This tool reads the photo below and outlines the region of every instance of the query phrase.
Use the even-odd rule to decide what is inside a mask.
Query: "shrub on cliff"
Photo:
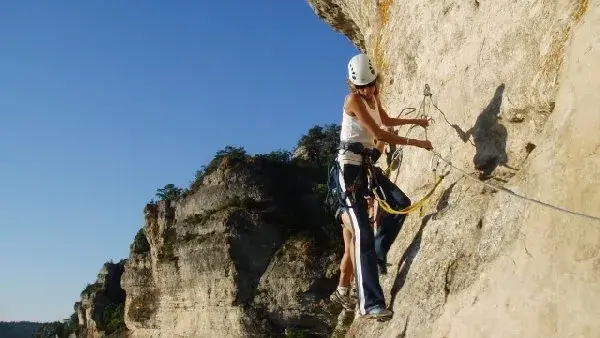
[[[270,161],[287,164],[290,163],[292,156],[291,152],[286,150],[281,149],[265,154],[259,154],[254,157],[258,158],[265,159]]]
[[[125,331],[126,327],[124,321],[124,305],[121,303],[109,303],[104,309],[103,316],[103,320],[105,325],[104,330],[106,335],[114,333]]]
[[[11,338],[30,337],[34,336],[34,334],[44,323],[35,322],[27,321],[17,321],[6,322],[0,321],[0,337],[7,338]]]
[[[140,228],[137,233],[132,244],[131,243],[130,249],[133,252],[137,254],[142,254],[146,253],[150,251],[150,246],[145,234],[143,228]]]
[[[243,147],[237,147],[228,145],[223,149],[219,150],[208,164],[201,167],[201,169],[196,172],[194,180],[191,186],[191,190],[194,191],[201,185],[204,178],[205,177],[216,170],[221,164],[224,159],[235,162],[241,160],[248,158],[248,155],[246,151]]]
[[[161,188],[157,189],[156,196],[157,197],[161,200],[171,200],[175,201],[176,200],[180,197],[182,193],[182,189],[177,187],[173,184],[168,184]]]
[[[34,337],[39,338],[66,338],[72,333],[76,332],[79,326],[77,313],[74,312],[69,318],[61,322],[57,321],[42,324],[39,328],[35,333]]]
[[[336,124],[328,124],[323,126],[316,125],[309,129],[307,133],[301,137],[296,147],[297,149],[301,147],[306,150],[308,157],[308,161],[320,167],[325,167],[329,164],[336,152],[338,147],[341,128],[341,126]]]

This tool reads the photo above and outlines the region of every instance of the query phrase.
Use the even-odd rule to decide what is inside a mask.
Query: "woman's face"
[[[371,99],[375,93],[376,89],[376,82],[374,82],[368,86],[358,88],[358,93],[362,96],[367,99]]]

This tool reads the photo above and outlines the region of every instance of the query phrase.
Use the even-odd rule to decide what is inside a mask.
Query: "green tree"
[[[317,125],[308,130],[307,134],[303,135],[300,139],[297,145],[297,148],[304,147],[308,153],[309,161],[318,166],[322,167],[328,165],[335,155],[339,142],[341,127],[336,124],[326,124],[328,125],[321,126]]]
[[[291,160],[292,155],[290,151],[279,149],[280,150],[273,151],[267,154],[260,154],[256,155],[257,158],[261,158],[276,162],[283,163],[289,163]]]
[[[121,303],[109,303],[104,309],[103,316],[103,320],[105,324],[105,334],[109,334],[122,331],[126,329],[126,326],[124,322],[124,305]]]
[[[175,201],[176,200],[181,196],[182,190],[182,189],[177,187],[173,184],[168,184],[161,188],[157,189],[155,196],[161,200],[171,200]]]
[[[201,169],[196,172],[194,179],[192,183],[192,191],[196,191],[197,187],[201,185],[204,178],[208,175],[213,172],[221,165],[222,161],[226,159],[233,163],[242,160],[247,159],[249,156],[246,151],[243,147],[239,147],[228,145],[226,147],[216,152],[216,153],[212,160],[208,164],[201,167]]]

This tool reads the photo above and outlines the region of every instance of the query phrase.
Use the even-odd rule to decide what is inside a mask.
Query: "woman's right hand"
[[[432,150],[433,148],[433,147],[430,141],[426,140],[417,140],[417,142],[416,146],[427,150]]]

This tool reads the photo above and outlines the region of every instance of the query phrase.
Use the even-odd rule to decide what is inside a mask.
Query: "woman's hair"
[[[357,92],[357,89],[353,83],[348,79],[346,79],[346,81],[348,88],[351,93],[353,93]]]
[[[361,87],[362,86],[357,86],[354,84],[347,78],[346,77],[346,82],[349,90],[351,93],[355,93],[359,90],[358,89],[357,87]],[[379,76],[377,76],[374,81],[377,86],[379,81]],[[376,88],[376,93],[378,93],[378,88]]]

